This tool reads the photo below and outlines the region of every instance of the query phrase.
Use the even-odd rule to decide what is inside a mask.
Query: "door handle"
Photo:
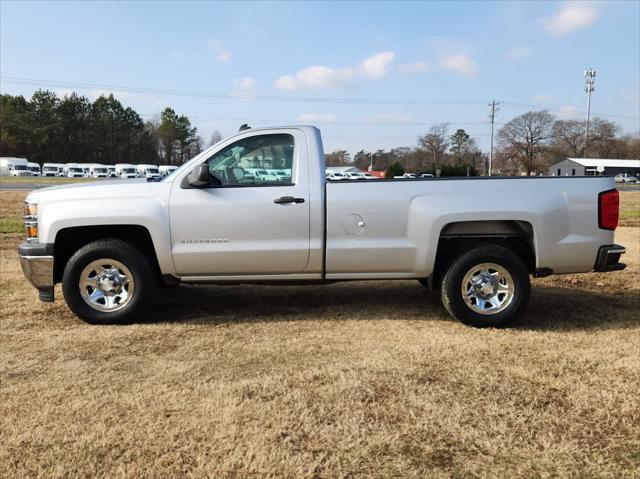
[[[290,196],[285,196],[278,198],[274,199],[274,203],[279,204],[300,203],[304,203],[304,198],[297,198]]]

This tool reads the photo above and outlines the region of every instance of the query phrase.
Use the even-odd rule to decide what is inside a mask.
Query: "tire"
[[[121,324],[128,323],[140,318],[148,306],[158,284],[154,271],[146,255],[130,243],[117,239],[104,239],[87,244],[74,253],[65,266],[62,281],[62,288],[65,301],[74,314],[84,321],[91,324]],[[100,281],[100,287],[96,287]]]
[[[475,248],[458,257],[447,269],[442,282],[441,295],[442,303],[450,315],[465,324],[475,327],[501,327],[507,325],[521,314],[527,306],[530,294],[530,278],[526,267],[520,258],[507,248],[493,244],[487,244]]]

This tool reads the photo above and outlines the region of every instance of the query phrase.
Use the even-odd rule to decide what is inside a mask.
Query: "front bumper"
[[[613,245],[609,245],[601,246],[599,249],[596,262],[594,268],[595,272],[605,272],[622,270],[626,268],[626,264],[619,262],[620,256],[626,252],[625,247],[615,244]]]
[[[18,247],[21,267],[26,278],[39,292],[40,301],[52,302],[54,298],[54,290],[53,271],[54,265],[53,244],[23,243]]]

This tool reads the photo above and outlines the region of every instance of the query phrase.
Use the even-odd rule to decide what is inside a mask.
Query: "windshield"
[[[39,169],[39,166],[29,166],[29,169],[33,171],[39,171],[40,167]]]
[[[56,171],[59,169],[56,167],[50,166],[46,166],[42,169],[45,171]]]
[[[133,168],[123,168],[122,171],[123,173],[130,174],[134,173],[137,171]]]
[[[80,168],[74,167],[69,168],[69,171],[72,172],[80,172],[84,171]]]
[[[344,177],[344,174],[339,172],[334,172],[333,175],[339,177]]]
[[[159,170],[156,168],[148,168],[146,169],[147,173],[155,174],[159,174]]]
[[[13,165],[13,169],[22,171],[27,170],[27,167],[24,165]]]
[[[106,173],[107,171],[107,169],[105,168],[94,168],[94,171],[98,173]]]

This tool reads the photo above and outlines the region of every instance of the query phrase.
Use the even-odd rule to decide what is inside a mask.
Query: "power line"
[[[143,93],[149,93],[170,95],[240,100],[248,100],[286,102],[338,103],[355,104],[387,104],[410,105],[456,105],[460,106],[474,104],[480,105],[485,102],[481,100],[451,101],[436,101],[413,99],[386,99],[343,97],[319,97],[297,96],[266,95],[243,93],[239,94],[191,90],[167,89],[163,88],[143,87],[83,82],[74,82],[26,78],[7,76],[0,76],[0,82],[19,85],[87,89],[93,89],[100,88],[123,91]]]

